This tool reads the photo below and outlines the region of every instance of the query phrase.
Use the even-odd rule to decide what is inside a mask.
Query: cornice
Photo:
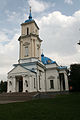
[[[39,28],[35,21],[33,20],[25,23],[22,23],[21,26],[33,23],[35,23],[35,24],[39,31]]]

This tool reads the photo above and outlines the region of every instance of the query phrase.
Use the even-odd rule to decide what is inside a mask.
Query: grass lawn
[[[20,103],[13,103],[0,105],[0,120],[80,120],[80,93],[76,93],[69,95],[57,96],[56,98],[50,99],[33,100],[31,101]]]

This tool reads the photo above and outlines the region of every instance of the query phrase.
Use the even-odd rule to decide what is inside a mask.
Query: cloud
[[[12,11],[12,12],[8,10],[6,10],[5,13],[7,16],[7,21],[10,22],[20,22],[20,18],[21,18],[20,12],[18,12]]]
[[[71,0],[65,0],[64,2],[71,5],[73,4],[73,1]]]
[[[38,21],[37,21],[40,28],[40,35],[43,40],[42,47],[46,55],[50,57],[51,56],[53,60],[59,61],[58,62],[59,64],[61,59],[62,63],[63,64],[68,65],[72,63],[73,61],[76,62],[80,60],[76,59],[76,57],[79,58],[80,51],[79,52],[80,47],[78,47],[77,43],[80,38],[80,33],[79,29],[80,25],[80,11],[75,12],[72,16],[68,16],[64,15],[60,12],[59,11],[55,11],[55,12],[48,14],[48,16],[43,16],[40,21],[39,19]]]
[[[35,12],[41,12],[48,8],[49,6],[53,6],[54,8],[55,4],[55,3],[52,4],[48,2],[49,3],[38,0],[28,0],[29,5],[32,7],[32,11]]]
[[[19,50],[18,40],[17,40],[19,36],[17,33],[16,33],[12,39],[13,40],[7,40],[10,42],[8,43],[4,45],[5,44],[0,44],[0,57],[1,55],[0,60],[0,80],[4,78],[8,79],[6,78],[7,74],[12,67],[13,64],[16,63],[17,63]],[[5,33],[3,33],[5,38],[7,38],[7,34],[6,36]]]
[[[8,37],[4,32],[0,31],[0,44],[4,42],[9,41],[8,38]]]
[[[39,26],[40,30],[40,36],[42,40],[43,38],[42,46],[43,52],[46,54],[44,55],[49,57],[61,65],[69,65],[73,63],[79,63],[80,59],[80,46],[77,45],[77,43],[80,38],[80,30],[79,32],[80,24],[80,11],[76,11],[72,16],[68,16],[64,15],[60,12],[59,11],[55,11],[45,16],[44,15],[41,19],[37,19],[36,21]],[[7,29],[0,31],[1,36],[0,43],[0,75],[0,79],[5,78],[6,78],[6,74],[12,69],[12,65],[18,61],[19,50],[19,46],[18,41],[19,34],[18,30],[12,30],[16,32],[10,33]],[[8,34],[5,33],[8,32],[13,35],[12,39],[10,39]],[[4,41],[8,41],[8,43],[4,44],[2,42]]]
[[[6,7],[7,3],[7,1],[3,0],[5,1],[1,0],[0,3],[0,10],[2,10]]]

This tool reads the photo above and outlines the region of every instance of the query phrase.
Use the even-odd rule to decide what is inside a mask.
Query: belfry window
[[[28,46],[26,47],[25,48],[25,56],[28,56],[29,50]]]
[[[27,35],[29,35],[29,28],[27,26]]]
[[[54,81],[52,80],[50,80],[50,89],[54,89]]]

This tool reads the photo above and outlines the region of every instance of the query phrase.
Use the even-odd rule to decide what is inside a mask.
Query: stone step
[[[4,93],[0,94],[0,101],[24,101],[31,100],[36,93],[34,92],[32,93]]]

